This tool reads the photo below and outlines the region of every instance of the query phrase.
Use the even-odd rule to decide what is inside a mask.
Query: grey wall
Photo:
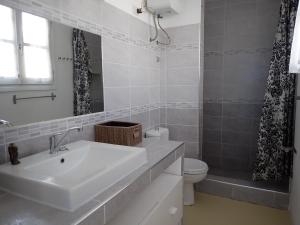
[[[203,95],[199,93],[201,88],[200,79],[199,54],[199,42],[200,44],[199,34],[200,24],[195,24],[191,25],[183,26],[167,29],[167,30],[172,40],[172,45],[167,47],[163,53],[163,62],[161,72],[161,100],[162,104],[161,113],[161,124],[169,128],[170,132],[170,139],[173,140],[184,141],[186,148],[186,156],[191,157],[198,158],[200,151],[200,137],[202,130],[200,123],[202,117],[200,100]]]
[[[205,54],[204,89],[203,144],[203,157],[212,169],[219,169],[220,171],[233,170],[241,172],[250,172],[255,158],[258,127],[260,116],[262,103],[274,36],[278,20],[280,4],[280,0],[225,0],[206,0],[205,7]]]

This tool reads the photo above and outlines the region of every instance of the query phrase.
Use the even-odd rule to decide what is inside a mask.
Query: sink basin
[[[62,210],[73,211],[92,199],[126,176],[138,169],[147,162],[146,150],[143,148],[131,147],[85,141],[78,141],[65,146],[70,150],[52,155],[47,151],[21,159],[21,164],[13,166],[8,163],[0,166],[0,189],[28,199],[43,203]]]

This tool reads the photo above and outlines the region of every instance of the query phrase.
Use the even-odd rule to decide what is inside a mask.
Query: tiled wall
[[[194,24],[180,27],[170,28],[167,30],[172,40],[172,45],[167,47],[164,53],[165,63],[162,64],[163,68],[161,70],[161,100],[162,104],[161,113],[161,124],[169,128],[170,132],[170,139],[173,140],[184,141],[186,148],[186,156],[191,157],[198,158],[200,152],[201,119],[202,115],[201,110],[201,105],[200,101],[202,94],[200,94],[200,78],[199,55],[199,44],[200,24]]]
[[[211,169],[216,168],[222,171],[226,170],[243,172],[250,172],[255,158],[258,127],[260,116],[262,103],[271,54],[272,45],[277,25],[280,5],[280,0],[250,0],[244,1],[240,0],[206,0],[205,7],[205,64],[204,79],[203,154],[203,158],[209,165]]]
[[[88,115],[84,116],[67,118],[59,120],[49,121],[0,130],[0,163],[6,161],[8,157],[5,149],[9,143],[13,142],[18,145],[21,156],[29,155],[49,148],[48,143],[48,136],[56,132],[62,131],[75,125],[84,125],[84,132],[79,134],[74,133],[69,137],[67,141],[72,141],[81,138],[92,140],[94,139],[94,134],[93,125],[107,120],[116,119],[120,119],[129,120],[142,123],[144,130],[160,125],[160,72],[161,62],[158,57],[161,56],[161,47],[149,43],[149,37],[150,27],[139,20],[108,4],[98,0],[76,1],[69,1],[55,0],[57,1],[43,0],[36,1],[16,0],[11,1],[5,0],[0,0],[0,4],[3,4],[24,10],[70,26],[75,27],[98,34],[102,36],[103,67],[104,83],[105,112]]]

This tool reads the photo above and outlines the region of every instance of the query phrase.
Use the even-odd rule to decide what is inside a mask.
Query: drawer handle
[[[170,207],[172,208],[169,208],[169,214],[171,215],[175,215],[177,213],[178,209],[179,208],[174,207]]]

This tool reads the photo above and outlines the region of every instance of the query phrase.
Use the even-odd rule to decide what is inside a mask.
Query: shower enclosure
[[[268,73],[272,51],[272,47],[279,18],[280,0],[249,0],[245,1],[229,0],[205,0],[205,15],[204,44],[205,48],[204,67],[203,128],[202,158],[209,164],[209,178],[249,186],[284,192],[288,191],[288,180],[281,182],[252,182],[252,175],[254,163],[256,159],[258,130],[265,90],[266,80]]]

